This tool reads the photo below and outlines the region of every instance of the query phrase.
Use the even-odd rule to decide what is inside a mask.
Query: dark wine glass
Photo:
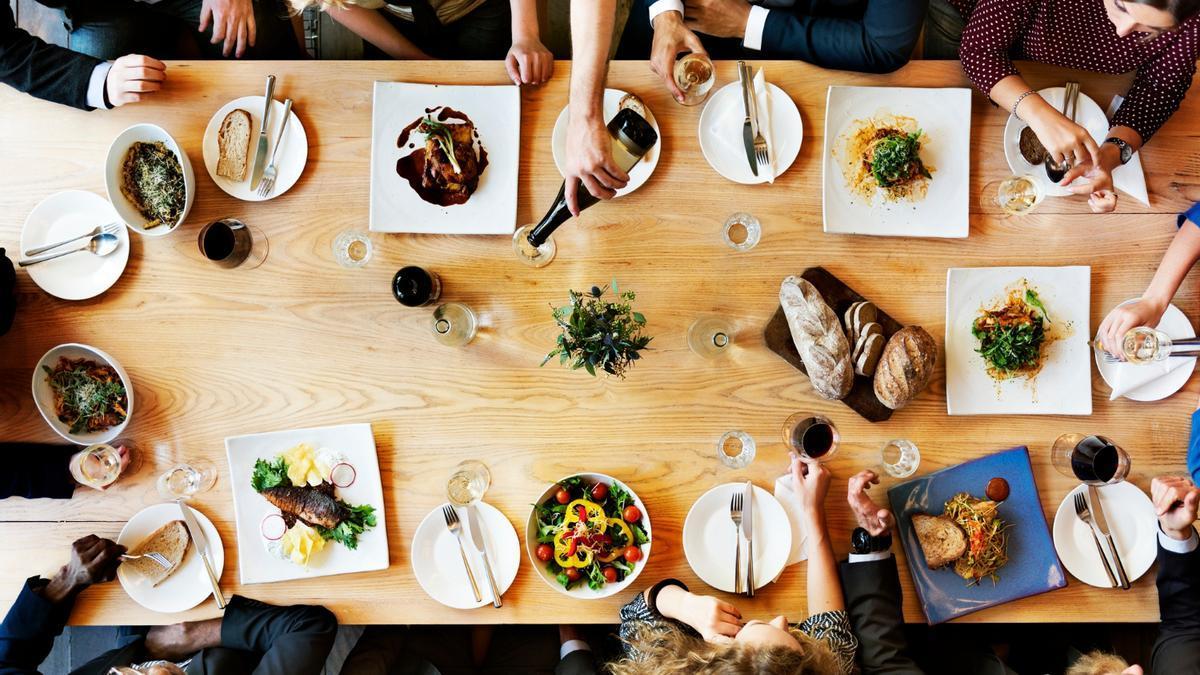
[[[1071,433],[1060,436],[1055,442],[1052,448],[1052,462],[1056,469],[1065,476],[1072,477],[1091,485],[1105,485],[1123,481],[1127,476],[1130,469],[1130,459],[1126,452],[1112,441],[1102,436]]]
[[[229,269],[241,266],[249,261],[252,268],[261,265],[266,256],[266,238],[260,233],[256,236],[252,233],[250,227],[236,219],[226,218],[209,223],[199,233],[198,242],[201,253],[205,258],[221,267]]]
[[[788,418],[783,429],[784,441],[792,452],[820,462],[828,461],[835,453],[839,444],[840,436],[831,421],[823,416],[806,413],[795,413]]]

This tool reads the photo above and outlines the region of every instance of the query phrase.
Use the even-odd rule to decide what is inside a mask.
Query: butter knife
[[[754,487],[751,481],[747,481],[744,488],[744,500],[742,530],[748,545],[747,566],[747,597],[754,597],[755,593],[753,537],[754,513]]]
[[[477,514],[477,509],[474,503],[467,506],[468,520],[473,544],[483,560],[484,566],[493,597],[493,605],[499,609],[502,605],[502,601],[486,551],[486,544],[480,519]]]
[[[191,509],[183,500],[179,499],[177,503],[181,509],[182,518],[199,555],[203,562],[208,577],[211,583],[218,608],[223,610],[226,604],[211,560],[211,554],[207,538]]]
[[[268,129],[269,116],[273,101],[273,92],[276,80],[275,75],[268,75],[266,85],[264,111],[261,119],[260,130],[257,142],[257,147],[251,177],[250,186],[251,190],[256,189],[266,168],[268,147],[269,146]]]
[[[758,175],[756,158],[754,146],[754,137],[751,114],[749,70],[744,61],[738,61],[738,69],[739,81],[741,86],[745,113],[742,134],[744,146],[750,168],[754,176]]]
[[[1088,485],[1088,494],[1095,525],[1104,539],[1112,556],[1117,575],[1120,588],[1127,591],[1131,586],[1113,538],[1109,529],[1097,488],[1092,485]]]

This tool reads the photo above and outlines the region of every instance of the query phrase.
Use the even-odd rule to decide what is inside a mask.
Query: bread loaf
[[[967,544],[963,530],[948,516],[932,516],[922,513],[914,513],[911,519],[912,525],[928,567],[932,569],[938,569],[958,560],[966,552]]]
[[[836,314],[826,303],[817,289],[809,282],[797,276],[789,276],[782,281],[779,294],[780,300],[794,342],[816,393],[825,399],[840,400],[849,393],[853,384],[854,371],[850,356],[851,348]]]
[[[933,374],[936,362],[937,348],[935,340],[920,326],[908,326],[896,332],[887,343],[874,375],[874,392],[879,401],[889,408],[896,410],[904,407],[927,386]]]
[[[148,558],[139,558],[122,563],[148,580],[152,586],[157,586],[177,570],[186,555],[190,541],[190,535],[183,521],[175,520],[162,526],[128,552],[132,555],[141,555],[148,552],[155,552],[164,556],[170,565],[167,569]]]
[[[249,149],[252,136],[252,120],[250,114],[244,110],[234,108],[223,120],[218,131],[218,149],[219,155],[216,171],[218,175],[236,181],[241,181],[245,178],[249,161]]]

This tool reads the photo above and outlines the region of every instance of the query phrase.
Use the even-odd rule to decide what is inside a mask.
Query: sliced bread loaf
[[[218,132],[218,141],[219,157],[216,171],[218,175],[238,182],[245,179],[249,162],[249,150],[252,133],[252,118],[246,110],[234,109],[223,119]]]

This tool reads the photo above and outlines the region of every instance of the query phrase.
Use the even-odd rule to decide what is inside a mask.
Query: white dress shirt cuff
[[[658,0],[649,5],[649,20],[652,26],[655,18],[662,13],[669,11],[676,11],[683,15],[685,7],[682,0]]]
[[[745,29],[743,44],[745,48],[758,51],[762,50],[762,40],[766,22],[769,14],[769,10],[759,5],[751,6]]]
[[[582,640],[574,639],[576,640],[569,640],[563,643],[560,648],[560,660],[564,659],[571,653],[582,650],[587,651],[592,651],[588,643]]]
[[[112,62],[106,61],[95,66],[92,72],[87,90],[86,99],[86,104],[93,108],[104,109],[111,108],[105,104],[104,90],[107,76],[112,66]]]
[[[858,554],[850,553],[848,556],[848,562],[851,563],[868,562],[882,560],[886,559],[892,556],[892,552],[888,550],[864,554]]]
[[[1181,554],[1186,554],[1196,550],[1200,545],[1200,535],[1192,528],[1191,536],[1187,539],[1181,541],[1168,536],[1160,528],[1158,535],[1159,542],[1162,548],[1170,552]]]

